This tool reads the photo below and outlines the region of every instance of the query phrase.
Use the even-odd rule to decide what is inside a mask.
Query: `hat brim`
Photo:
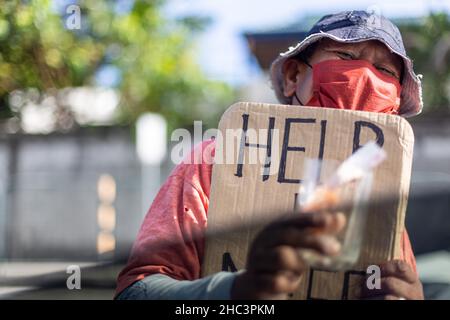
[[[402,53],[392,48],[386,40],[375,33],[367,36],[367,29],[361,30],[361,35],[358,35],[358,30],[354,27],[341,28],[338,35],[333,34],[332,30],[328,32],[313,33],[300,42],[294,47],[290,47],[288,51],[282,53],[273,62],[270,69],[270,75],[272,86],[278,100],[284,104],[290,104],[290,98],[283,95],[283,76],[282,67],[285,61],[290,58],[295,56],[301,52],[307,47],[320,39],[327,38],[343,43],[353,43],[372,40],[378,40],[388,47],[390,51],[400,56],[404,63],[405,70],[402,85],[402,89],[400,102],[399,115],[406,117],[411,117],[422,113],[423,105],[421,79],[422,76],[414,74],[413,65],[411,59]],[[350,37],[343,37],[347,35]]]

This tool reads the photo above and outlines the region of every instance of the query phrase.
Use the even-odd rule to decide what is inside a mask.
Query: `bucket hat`
[[[410,117],[418,114],[423,110],[422,90],[421,81],[422,75],[417,75],[414,73],[412,60],[407,56],[401,35],[398,27],[389,20],[381,15],[364,11],[346,11],[338,13],[327,15],[321,18],[309,31],[304,39],[285,52],[280,54],[273,62],[270,69],[270,78],[272,86],[280,103],[290,104],[290,98],[283,95],[283,78],[282,67],[286,59],[296,56],[311,44],[323,38],[328,38],[343,43],[352,43],[371,40],[378,40],[388,47],[389,50],[402,58],[404,66],[400,102],[399,115],[406,117]]]

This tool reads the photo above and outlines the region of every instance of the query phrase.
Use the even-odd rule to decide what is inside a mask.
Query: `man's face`
[[[307,62],[311,65],[327,60],[337,59],[348,60],[365,60],[369,62],[381,72],[400,81],[403,70],[403,63],[401,58],[397,55],[391,52],[385,45],[378,41],[372,40],[355,43],[342,43],[326,38],[320,41],[311,56]],[[313,92],[313,88],[312,70],[304,63],[296,59],[288,59],[283,66],[284,82],[284,96],[291,97],[296,92],[300,100],[304,102],[308,101],[312,98]],[[295,99],[292,104],[299,104]]]

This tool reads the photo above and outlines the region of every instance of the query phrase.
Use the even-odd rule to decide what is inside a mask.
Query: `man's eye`
[[[394,77],[398,79],[399,79],[399,78],[396,73],[391,70],[384,67],[383,67],[377,66],[379,67],[375,67],[379,70],[386,74]]]
[[[342,51],[335,51],[336,54],[341,58],[345,60],[350,60],[354,59],[353,55],[350,53]]]

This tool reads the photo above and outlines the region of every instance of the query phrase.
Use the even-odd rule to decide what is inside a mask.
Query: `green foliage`
[[[57,12],[52,0],[34,0],[30,1],[0,1],[0,117],[20,116],[20,108],[11,108],[8,102],[8,94],[15,90],[35,88],[41,93],[58,92],[54,89],[79,86],[95,85],[95,75],[101,66],[112,66],[119,71],[120,79],[116,85],[121,95],[119,123],[131,123],[142,113],[149,111],[162,113],[169,122],[169,128],[192,125],[193,120],[203,119],[209,125],[213,125],[224,108],[232,102],[233,92],[226,84],[207,80],[195,61],[194,34],[205,27],[208,20],[204,18],[189,17],[175,21],[165,18],[162,12],[163,1],[134,1],[131,10],[122,12],[116,8],[116,1],[101,0],[89,1],[79,1],[82,17],[80,30],[70,30],[65,27],[67,16],[64,7],[62,12]],[[60,105],[64,107],[64,101],[58,100]]]
[[[420,23],[412,23],[400,25],[400,29],[402,33],[408,54],[413,58],[415,70],[423,75],[424,113],[450,114],[450,17],[445,13],[431,13]]]

